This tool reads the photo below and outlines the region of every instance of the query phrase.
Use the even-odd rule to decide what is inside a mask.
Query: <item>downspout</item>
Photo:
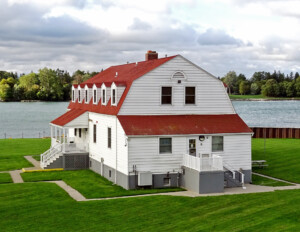
[[[116,132],[116,137],[115,135],[116,143],[116,160],[115,175],[115,184],[117,184],[117,159],[118,155],[117,157],[118,153],[118,149],[117,136],[117,114],[116,116],[116,130],[115,128]]]

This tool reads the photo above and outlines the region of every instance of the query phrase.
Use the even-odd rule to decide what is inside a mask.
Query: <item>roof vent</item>
[[[155,51],[153,51],[149,50],[145,55],[145,59],[146,61],[151,60],[158,59],[158,53]]]
[[[118,72],[116,72],[115,77],[119,76],[118,75]]]
[[[136,67],[138,64],[138,62],[136,62]]]

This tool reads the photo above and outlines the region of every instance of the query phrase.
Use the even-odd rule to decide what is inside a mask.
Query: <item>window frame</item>
[[[72,102],[75,102],[75,91],[76,90],[72,89]]]
[[[217,136],[212,136],[211,147],[212,145],[211,150],[213,152],[224,152],[224,136],[219,136],[215,135]],[[218,137],[222,138],[222,150],[214,150],[214,138],[215,138]],[[219,144],[218,142],[217,146]]]
[[[81,89],[78,89],[78,102],[81,102]]]
[[[97,143],[97,125],[95,124],[93,124],[93,143]]]
[[[97,88],[93,88],[93,104],[97,104]]]
[[[185,86],[184,91],[184,104],[187,105],[196,105],[197,101],[197,96],[196,98],[197,93],[196,95],[197,91],[197,87],[195,86]],[[186,102],[187,94],[187,90],[186,92],[187,88],[194,88],[195,91],[194,96],[194,103],[188,103]]]
[[[171,86],[161,86],[160,91],[160,105],[173,105],[173,87]],[[163,88],[171,88],[171,103],[163,103]],[[166,96],[165,94],[164,96]]]
[[[102,105],[106,105],[106,88],[102,88],[101,91],[101,101]]]
[[[107,130],[107,147],[111,149],[112,145],[112,131],[111,127],[108,127]]]
[[[74,136],[77,136],[77,128],[74,128]]]
[[[158,153],[161,154],[172,154],[173,150],[173,141],[172,137],[160,137],[158,140]],[[171,142],[170,145],[167,146],[170,146],[170,151],[162,152],[161,145],[161,140],[164,139],[170,139]],[[167,145],[163,146],[166,147],[166,146]]]
[[[88,89],[85,89],[85,103],[88,103]]]
[[[83,129],[79,128],[79,138],[81,138],[82,134],[82,130]]]
[[[117,105],[117,92],[116,88],[112,88],[111,91],[111,97],[112,101],[111,99],[111,104],[115,106]]]
[[[184,72],[180,70],[176,70],[176,71],[172,73],[171,79],[174,80],[186,80],[187,78]],[[177,73],[181,73],[183,76],[183,78],[177,78],[173,76]]]

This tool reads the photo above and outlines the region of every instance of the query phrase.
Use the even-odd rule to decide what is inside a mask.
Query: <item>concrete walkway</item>
[[[285,180],[280,179],[269,176],[254,172],[251,173],[255,175],[256,175],[270,179],[275,180],[280,182],[289,183],[287,184],[297,185],[297,183],[290,182]]]
[[[9,171],[10,174],[13,181],[13,183],[24,183],[24,182],[20,174],[22,171],[20,170],[16,170],[12,171]]]
[[[34,167],[26,168],[23,169],[27,170],[41,170],[40,163],[40,162],[36,160],[31,156],[25,156],[23,157],[35,166]]]
[[[87,199],[79,192],[75,189],[65,183],[65,182],[61,180],[59,181],[43,181],[46,182],[54,183],[56,184],[68,193],[70,197],[72,197],[74,200],[79,201],[86,201]]]

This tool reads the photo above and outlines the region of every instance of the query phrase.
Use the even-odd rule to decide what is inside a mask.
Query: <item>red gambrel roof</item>
[[[142,135],[175,135],[198,134],[209,134],[244,133],[253,133],[252,131],[243,121],[237,114],[229,114],[225,115],[164,115],[154,116],[156,115],[148,116],[117,116],[127,136]]]
[[[83,86],[86,84],[96,84],[97,87],[101,87],[103,83],[108,87],[114,82],[118,86],[126,86],[123,95],[119,101],[117,106],[111,106],[111,102],[109,101],[106,106],[102,105],[100,100],[98,105],[93,104],[92,100],[86,105],[84,101],[81,103],[75,102],[70,102],[68,109],[81,109],[86,111],[99,113],[113,115],[117,115],[124,101],[133,81],[144,75],[149,72],[177,56],[168,57],[135,63],[123,64],[125,65],[112,66],[96,75],[88,80],[79,85]],[[74,87],[77,85],[73,85]]]
[[[70,122],[81,115],[86,112],[86,110],[80,109],[73,109],[69,111],[52,121],[51,122],[51,123],[56,125],[63,126]]]

